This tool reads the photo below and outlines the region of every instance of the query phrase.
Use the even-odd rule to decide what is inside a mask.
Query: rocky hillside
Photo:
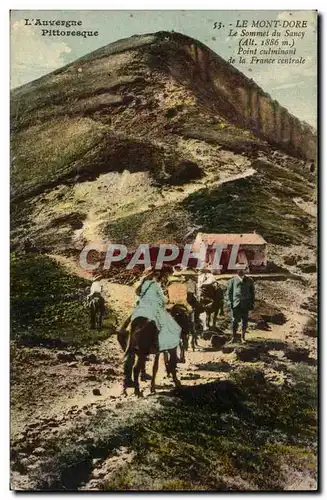
[[[27,234],[40,246],[52,252],[77,252],[86,242],[105,238],[134,245],[147,239],[155,242],[163,239],[181,242],[188,232],[198,225],[205,232],[259,231],[269,242],[280,244],[296,243],[309,238],[312,219],[303,205],[313,203],[315,144],[315,134],[312,128],[291,115],[253,82],[201,43],[177,33],[161,32],[156,34],[137,36],[108,45],[42,78],[12,91],[11,117],[12,135],[12,244],[16,249]]]
[[[12,92],[11,242],[12,246],[11,275],[11,488],[17,490],[86,490],[253,491],[316,490],[317,446],[317,330],[316,241],[315,132],[277,104],[255,84],[199,42],[179,34],[165,32],[118,41]],[[117,326],[130,314],[135,302],[135,289],[117,275],[104,276],[102,283],[108,309],[102,331],[89,330],[84,300],[90,286],[90,275],[76,262],[84,243],[107,239],[132,247],[141,242],[184,242],[199,232],[247,232],[255,230],[268,241],[271,268],[290,271],[285,281],[256,280],[256,306],[250,321],[246,344],[226,345],[231,333],[229,315],[219,317],[215,343],[201,337],[195,351],[187,351],[186,363],[177,365],[183,389],[174,392],[161,362],[158,375],[158,395],[149,395],[149,382],[142,382],[145,398],[121,395],[123,355],[116,338]],[[26,236],[45,254],[20,252]]]

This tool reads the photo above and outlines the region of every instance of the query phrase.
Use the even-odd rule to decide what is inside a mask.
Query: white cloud
[[[24,84],[58,68],[65,64],[64,54],[70,53],[71,49],[67,44],[61,41],[54,41],[50,38],[42,37],[39,29],[32,26],[26,26],[24,20],[20,20],[12,23],[11,28],[11,87],[13,88]]]

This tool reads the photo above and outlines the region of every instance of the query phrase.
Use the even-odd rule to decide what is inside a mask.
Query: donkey
[[[104,310],[103,306],[103,302],[101,297],[97,295],[93,295],[90,300],[88,306],[89,304],[90,314],[90,319],[91,329],[96,329],[94,328],[101,329],[102,327]]]
[[[133,368],[133,373],[134,389],[135,395],[140,396],[142,395],[139,384],[139,378],[140,372],[145,371],[145,367],[146,359],[149,354],[155,354],[151,384],[151,392],[155,393],[155,379],[157,374],[159,361],[160,352],[158,352],[158,331],[154,322],[142,317],[138,317],[133,320],[131,326],[131,332],[129,338],[129,342],[126,349],[132,357],[136,356],[137,360]],[[176,371],[177,365],[177,347],[169,350],[164,353],[167,373],[172,375],[173,380],[176,387],[180,387],[180,381],[178,380]],[[123,392],[125,393],[128,386],[128,373],[125,372],[123,388]]]
[[[201,286],[200,299],[200,305],[202,309],[206,314],[206,328],[215,327],[217,321],[218,313],[223,316],[224,314],[224,296],[223,289],[217,284],[205,284]],[[212,325],[211,322],[211,317],[212,319]]]
[[[191,345],[194,352],[197,340],[193,322],[191,318],[191,314],[187,310],[187,306],[180,304],[174,304],[169,312],[181,328],[181,332],[180,349],[181,352],[180,357],[180,362],[185,364],[185,352],[188,351],[189,343],[189,335],[191,335]]]

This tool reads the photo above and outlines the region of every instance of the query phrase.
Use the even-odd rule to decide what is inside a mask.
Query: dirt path
[[[122,391],[122,353],[114,335],[92,349],[73,353],[37,348],[33,348],[34,358],[29,357],[30,350],[21,348],[26,355],[25,360],[20,357],[16,360],[21,364],[21,371],[29,378],[30,386],[34,392],[34,398],[23,396],[18,385],[14,381],[12,423],[11,429],[14,440],[28,428],[38,428],[37,422],[45,422],[49,419],[57,421],[60,425],[56,427],[56,434],[59,427],[67,427],[68,421],[75,419],[79,413],[94,405],[98,407],[111,407],[113,400],[123,400]],[[196,352],[188,351],[185,364],[178,364],[179,376],[183,384],[190,385],[212,381],[226,376],[225,369],[219,370],[220,363],[227,363],[233,368],[240,364],[235,358],[235,354],[212,350],[210,342],[200,339]],[[172,381],[166,377],[163,360],[161,358],[157,379],[157,390],[173,388]],[[269,339],[284,340],[292,331],[292,325],[286,329],[276,326],[269,333]],[[256,340],[266,341],[267,335],[262,332],[250,331],[248,338],[249,342]],[[142,387],[145,397],[150,395],[150,382],[143,382]],[[147,372],[151,372],[152,361],[147,363]],[[67,360],[57,359],[62,355],[67,355]],[[133,389],[128,389],[129,395],[133,398]],[[100,393],[93,394],[98,389]],[[13,371],[17,369],[14,364]],[[73,356],[76,361],[71,361]]]
[[[220,154],[223,168],[219,169],[209,166],[205,169],[203,177],[199,180],[183,184],[183,189],[179,186],[172,186],[159,192],[152,184],[150,177],[141,172],[131,174],[126,171],[122,174],[112,173],[103,174],[92,182],[86,182],[81,186],[76,185],[73,192],[78,207],[79,202],[87,200],[87,194],[91,198],[92,204],[85,207],[86,217],[81,228],[75,230],[72,239],[72,244],[77,248],[82,249],[86,242],[101,242],[104,237],[104,228],[109,219],[112,223],[124,216],[140,214],[149,210],[149,207],[162,208],[172,203],[180,203],[192,194],[204,188],[215,188],[229,182],[254,175],[256,171],[250,167],[250,161],[245,158],[223,150]],[[58,213],[65,210],[65,204],[57,206]],[[45,214],[41,211],[41,220]]]
[[[114,334],[96,346],[66,352],[37,348],[17,348],[12,356],[12,403],[11,424],[12,446],[16,460],[23,464],[24,473],[13,470],[12,487],[19,489],[33,488],[33,473],[47,447],[47,441],[56,438],[79,425],[86,426],[92,417],[103,411],[112,412],[112,424],[118,428],[131,416],[144,412],[157,411],[161,395],[169,394],[173,388],[172,381],[167,378],[162,359],[160,363],[157,379],[157,396],[150,395],[150,382],[142,382],[141,388],[145,397],[140,399],[134,396],[133,389],[129,389],[127,397],[122,395],[122,367],[123,355]],[[292,363],[285,358],[286,348],[291,345],[302,345],[310,351],[310,356],[315,357],[315,340],[304,337],[301,333],[301,329],[307,318],[307,313],[283,305],[288,321],[283,325],[271,325],[271,332],[256,331],[251,324],[247,338],[250,346],[254,343],[267,346],[265,356],[252,364],[264,371],[266,379],[277,384],[283,384],[289,380],[289,373],[280,369],[280,362]],[[235,346],[230,349],[213,350],[209,341],[201,339],[195,352],[188,351],[185,364],[178,364],[178,376],[184,386],[192,386],[228,378],[229,374],[244,364],[237,356]],[[133,287],[111,283],[106,280],[102,280],[108,303],[117,311],[122,320],[130,311],[134,302],[134,292]],[[57,256],[58,261],[67,266],[71,272],[82,273],[77,264]],[[152,361],[147,362],[147,372],[151,372]],[[93,483],[88,486],[97,488],[97,481],[93,478]],[[129,460],[128,456],[119,460]]]

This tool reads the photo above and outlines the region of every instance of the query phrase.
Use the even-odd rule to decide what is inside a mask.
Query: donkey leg
[[[157,374],[159,362],[159,358],[160,354],[159,353],[155,355],[155,357],[153,367],[152,379],[151,384],[151,393],[155,393],[155,379]]]
[[[197,340],[196,333],[193,332],[191,338],[191,345],[193,352],[195,351],[195,347],[197,344]]]
[[[182,348],[183,346],[182,357],[183,361],[181,362],[185,363],[186,361],[185,354],[188,350],[189,346],[189,333],[187,330],[182,336]]]
[[[183,336],[180,341],[180,356],[178,362],[183,363],[185,363],[185,344]]]
[[[132,376],[133,368],[135,360],[135,354],[128,348],[125,353],[124,358],[124,363],[123,367],[124,371],[123,390],[123,394],[126,394],[126,389],[129,387],[134,387],[134,381],[133,383]]]
[[[224,301],[222,298],[219,302],[218,307],[218,312],[219,316],[224,316]]]
[[[141,381],[146,381],[150,379],[151,380],[152,378],[146,372],[146,360],[147,360],[144,356],[144,362],[141,367]]]
[[[183,341],[184,347],[184,351],[188,351],[189,343],[189,331],[187,331],[184,336]]]
[[[102,311],[100,311],[99,318],[99,328],[101,331],[103,324],[103,316]]]
[[[164,351],[163,356],[164,354],[164,360],[167,376],[169,377],[171,373],[170,371],[170,367],[168,353],[167,351]]]
[[[169,350],[169,360],[170,370],[172,374],[173,381],[175,385],[175,387],[179,387],[181,386],[181,382],[178,380],[177,375],[177,352],[176,348],[174,349]]]
[[[137,361],[135,365],[134,366],[133,372],[134,382],[134,386],[135,390],[134,391],[135,395],[140,396],[138,397],[142,396],[142,394],[140,390],[139,381],[139,375],[140,373],[143,360],[142,361],[142,356],[140,353],[137,358]]]
[[[211,317],[211,312],[207,311],[206,314],[206,328],[209,329],[210,329]]]
[[[213,313],[213,327],[216,327],[218,312],[218,311],[216,308]]]
[[[95,322],[96,324],[95,314],[93,309],[91,306],[90,315],[90,325],[91,329],[95,329]]]

